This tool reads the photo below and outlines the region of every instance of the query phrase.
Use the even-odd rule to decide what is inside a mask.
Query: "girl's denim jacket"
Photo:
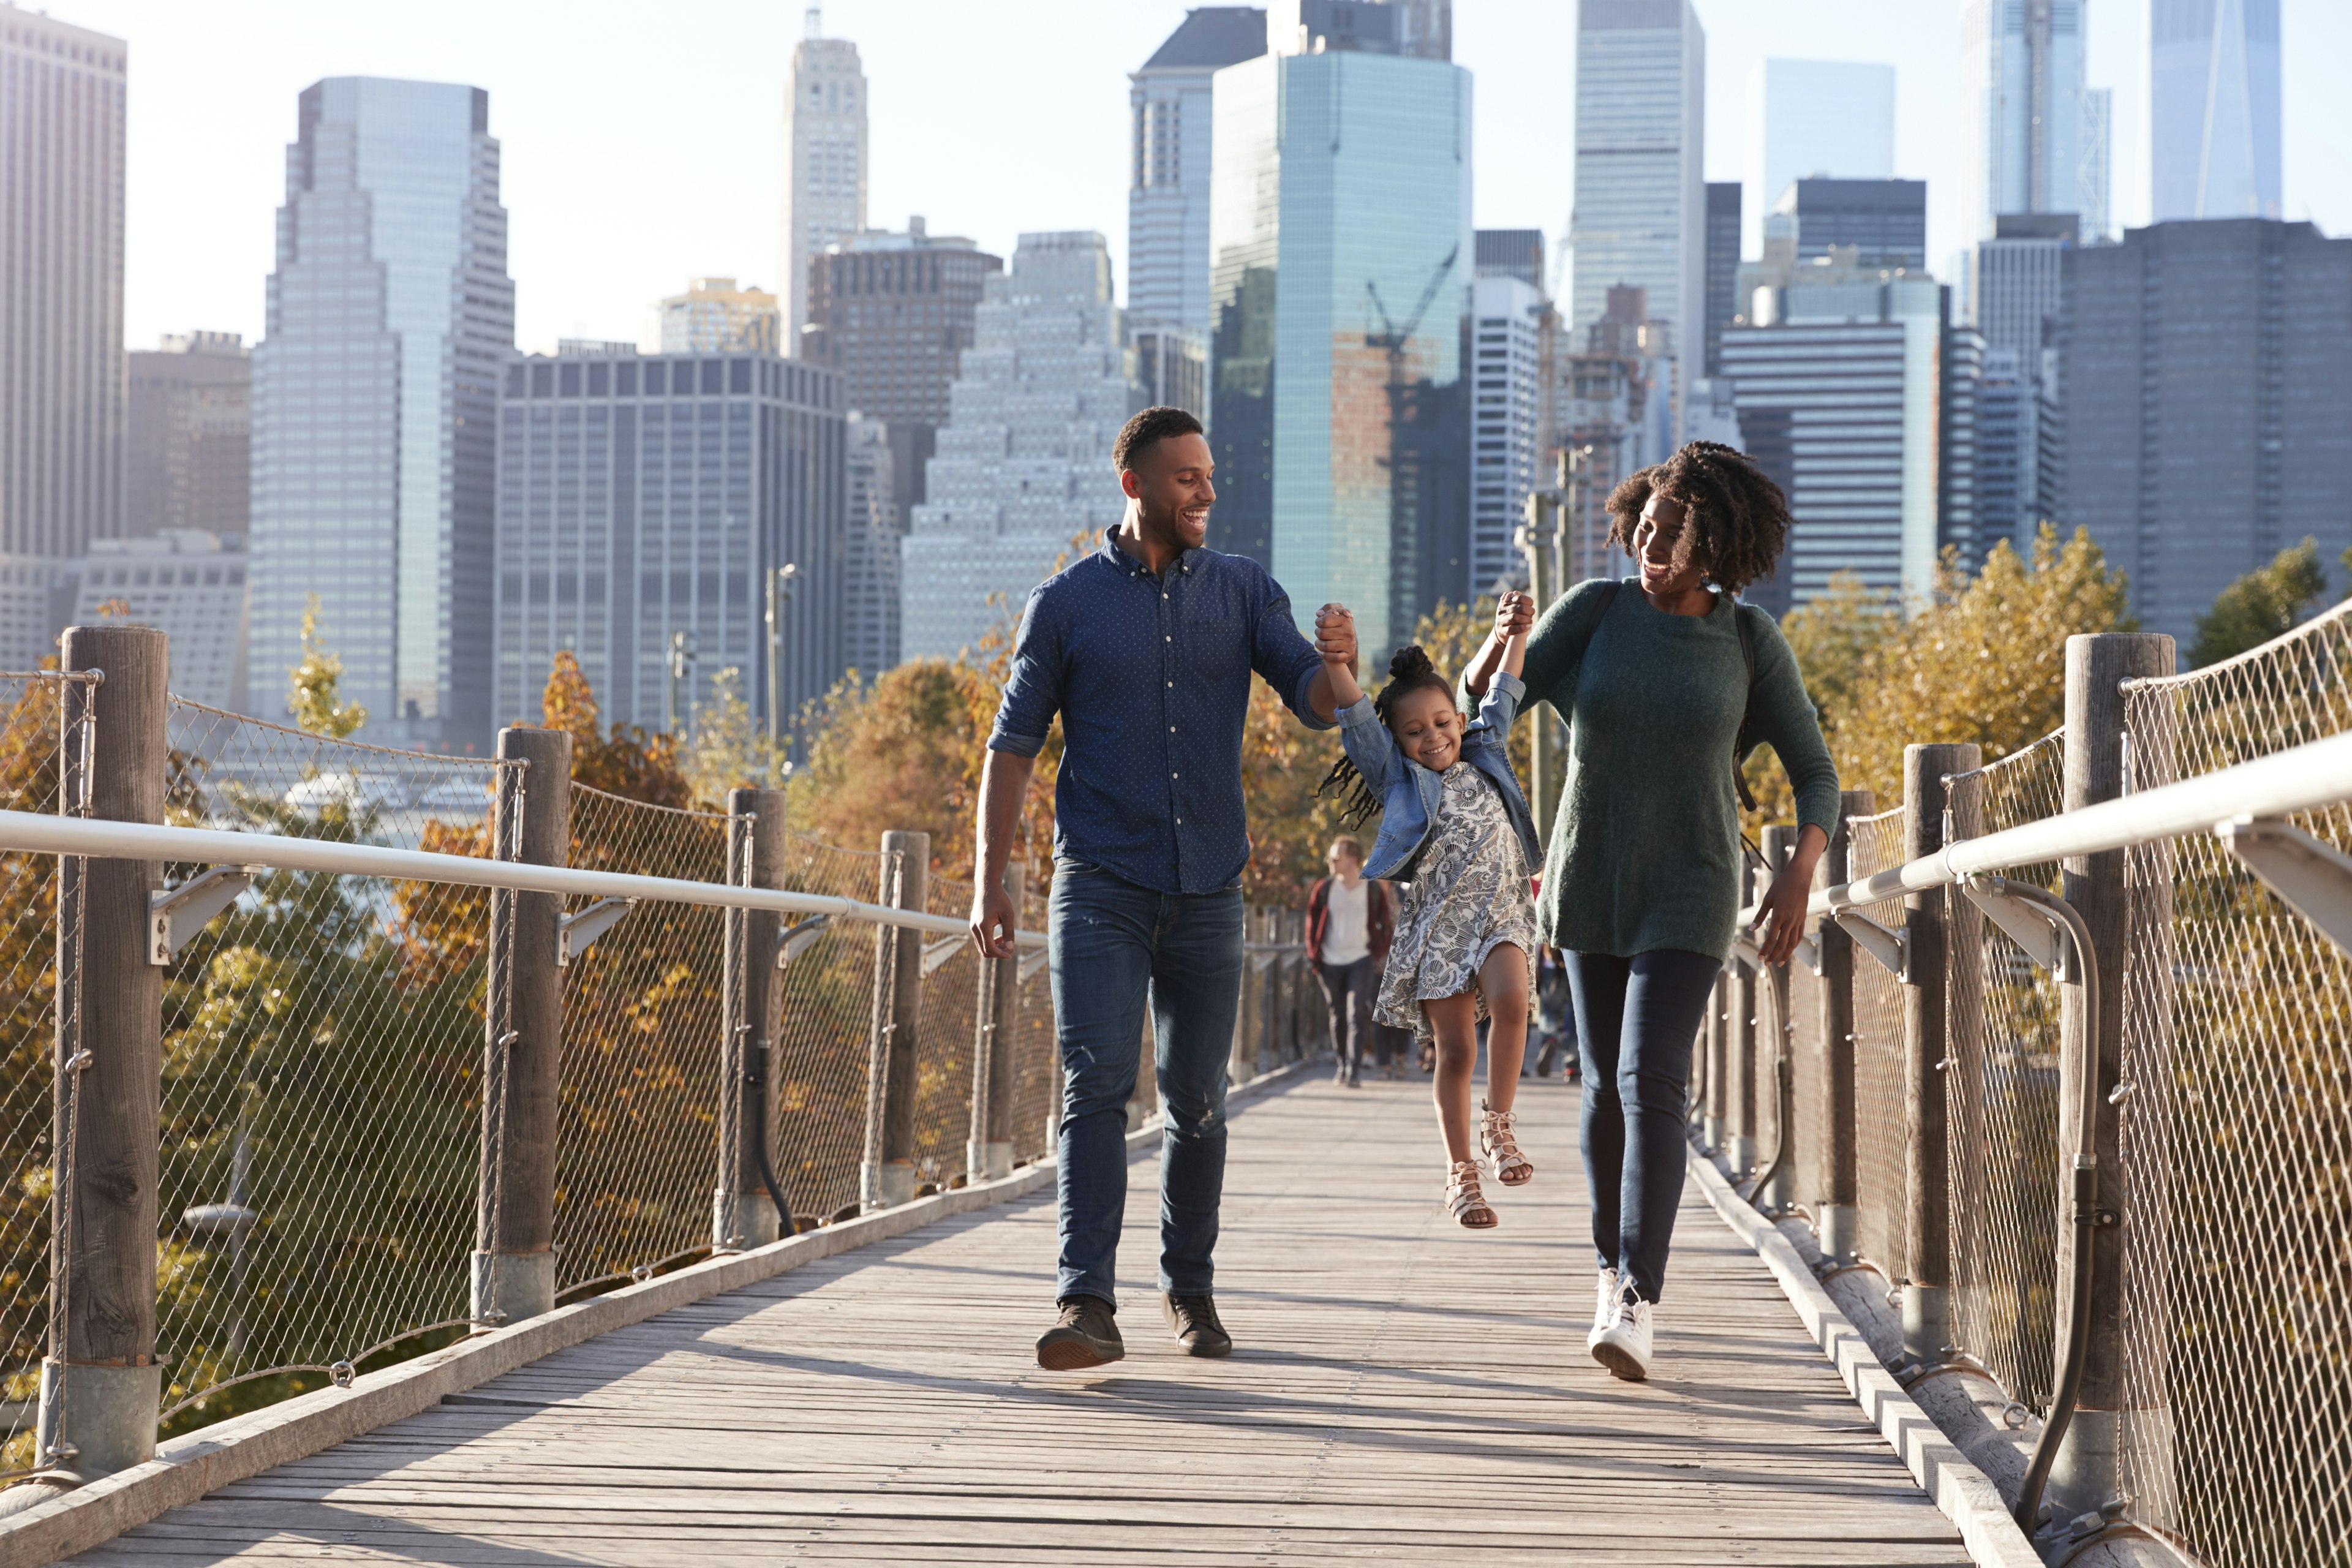
[[[1345,751],[1367,785],[1384,803],[1381,826],[1363,875],[1378,879],[1411,881],[1412,867],[1429,838],[1444,793],[1441,775],[1402,755],[1387,726],[1377,717],[1369,694],[1338,714]],[[1519,678],[1497,669],[1475,720],[1462,737],[1460,757],[1493,781],[1519,838],[1527,867],[1532,869],[1544,863],[1530,812],[1508,759],[1506,742],[1526,689]]]

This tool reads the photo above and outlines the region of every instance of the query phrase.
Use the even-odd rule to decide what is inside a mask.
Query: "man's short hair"
[[[1328,847],[1327,853],[1344,849],[1361,864],[1366,858],[1364,848],[1360,839],[1352,835],[1341,835],[1334,837]]]
[[[1114,442],[1112,456],[1116,470],[1122,473],[1133,470],[1150,449],[1163,438],[1203,433],[1202,426],[1195,416],[1179,407],[1164,405],[1147,408],[1132,416],[1124,426]]]

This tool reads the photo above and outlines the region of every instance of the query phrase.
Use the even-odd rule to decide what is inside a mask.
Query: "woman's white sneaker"
[[[1592,1325],[1587,1335],[1588,1352],[1592,1352],[1607,1331],[1615,1314],[1620,1289],[1620,1272],[1612,1266],[1600,1270],[1597,1282],[1596,1301]]]
[[[1622,1289],[1610,1324],[1591,1347],[1593,1358],[1614,1376],[1630,1382],[1645,1380],[1653,1359],[1654,1304],[1640,1299],[1629,1282]]]

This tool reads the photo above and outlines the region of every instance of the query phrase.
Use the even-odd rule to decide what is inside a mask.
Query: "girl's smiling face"
[[[1395,702],[1390,715],[1391,729],[1402,752],[1410,759],[1433,771],[1442,773],[1457,760],[1465,722],[1449,690],[1426,686],[1406,693]]]

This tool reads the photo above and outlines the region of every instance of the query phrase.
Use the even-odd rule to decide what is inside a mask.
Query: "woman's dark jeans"
[[[1380,972],[1376,962],[1369,955],[1348,964],[1330,964],[1317,961],[1314,966],[1329,1010],[1333,1043],[1341,1079],[1355,1082],[1370,1042],[1375,984]]]
[[[1599,1267],[1618,1267],[1643,1300],[1657,1302],[1685,1174],[1685,1104],[1694,1043],[1722,961],[1687,951],[1659,950],[1630,957],[1564,952],[1577,1022],[1583,1076],[1581,1142]]]

